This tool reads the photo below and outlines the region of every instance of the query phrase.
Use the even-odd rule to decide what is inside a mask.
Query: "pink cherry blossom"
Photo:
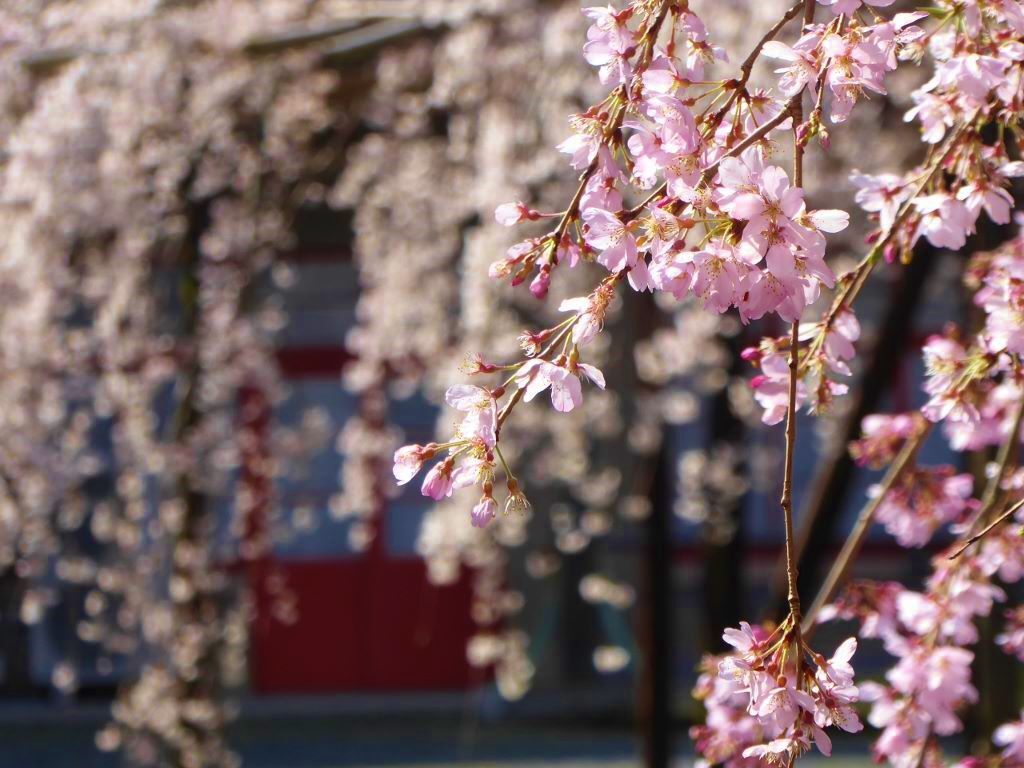
[[[607,283],[602,283],[593,293],[586,297],[581,297],[564,300],[559,307],[559,311],[576,313],[578,318],[573,326],[572,337],[573,343],[581,346],[588,343],[599,334],[603,327],[608,309],[614,297],[614,287]]]
[[[969,501],[973,488],[973,477],[968,474],[955,474],[952,467],[921,468],[905,473],[899,485],[888,492],[877,509],[876,518],[903,547],[923,547],[941,526],[958,519],[970,508]],[[878,486],[869,491],[869,495],[878,495]]]
[[[584,114],[574,115],[570,122],[573,132],[567,139],[557,146],[558,151],[571,155],[570,163],[573,168],[582,169],[588,165],[596,155],[602,145],[601,140],[603,125],[600,120],[593,116]]]
[[[765,167],[761,152],[754,147],[745,151],[738,157],[728,157],[720,162],[715,193],[715,202],[725,213],[732,214],[732,208],[737,199],[746,195],[757,195],[760,189],[761,177]]]
[[[833,95],[833,103],[829,114],[833,123],[844,122],[865,89],[880,94],[886,94],[884,79],[888,58],[872,41],[833,32],[826,35],[821,42],[822,56],[827,60],[826,83]]]
[[[970,106],[983,106],[990,91],[1004,83],[1007,63],[995,57],[974,53],[968,53],[963,55],[953,57],[937,66],[936,73],[932,85],[955,88]],[[929,89],[927,84],[924,89]]]
[[[835,15],[845,14],[846,15],[851,15],[863,4],[875,7],[886,7],[893,4],[896,0],[818,0],[818,3],[830,8]]]
[[[761,422],[769,425],[780,423],[788,411],[789,391],[789,363],[783,353],[773,353],[763,357],[761,361],[761,374],[751,381],[755,398],[764,411]],[[798,382],[796,403],[799,408],[807,399],[807,389],[803,382]]]
[[[880,468],[891,462],[908,439],[916,434],[921,422],[912,414],[902,413],[900,414],[873,414],[865,417],[861,424],[861,437],[850,444],[850,453],[858,464],[874,468]]]
[[[1006,351],[1019,354],[1024,352],[1024,252],[1012,244],[997,256],[984,280],[983,288],[978,291],[975,300],[986,312],[985,340],[987,348],[994,352]]]
[[[642,81],[646,90],[660,94],[672,94],[681,87],[688,79],[680,72],[678,60],[660,52],[653,60],[642,76]]]
[[[591,64],[600,68],[599,75],[601,83],[617,82],[625,83],[632,74],[631,58],[635,51],[635,34],[626,23],[630,17],[631,10],[616,11],[609,5],[607,8],[593,7],[583,9],[583,14],[594,21],[587,33],[588,40],[583,49],[584,58]]]
[[[778,41],[768,41],[762,51],[767,57],[789,62],[786,66],[775,71],[782,76],[779,82],[779,89],[785,96],[793,96],[816,82],[818,75],[818,48],[821,38],[819,32],[811,32],[801,37],[792,47]]]
[[[1010,213],[1014,203],[1013,198],[1006,189],[983,179],[979,179],[963,185],[957,192],[957,199],[963,202],[972,216],[976,218],[983,209],[990,219],[996,224],[1006,224],[1010,222]]]
[[[403,485],[412,480],[422,467],[423,463],[433,457],[436,451],[434,443],[426,446],[416,445],[407,445],[400,448],[394,453],[394,462],[393,473],[398,485]]]
[[[890,231],[900,207],[913,195],[911,188],[902,177],[892,174],[869,175],[854,171],[850,178],[858,189],[854,199],[860,207],[869,212],[878,213],[880,229],[884,232]]]
[[[624,51],[631,47],[635,44],[635,35],[628,25],[632,13],[632,9],[618,10],[609,5],[604,7],[594,6],[582,8],[582,12],[592,23],[587,32],[588,41],[602,40],[617,50]]]
[[[1003,631],[996,638],[996,642],[1003,651],[1014,656],[1020,661],[1024,661],[1024,607],[1019,606],[1013,609],[1007,610],[1004,615],[1005,619]]]
[[[905,113],[904,118],[907,122],[917,119],[921,123],[922,133],[922,138],[925,142],[933,144],[940,142],[945,135],[948,128],[953,126],[955,122],[956,112],[951,106],[948,100],[926,90],[920,89],[913,92],[911,96],[916,105]]]
[[[488,446],[493,446],[496,440],[497,414],[497,405],[494,397],[490,391],[484,388],[472,385],[455,385],[446,390],[445,399],[448,405],[466,414],[456,433],[456,440],[472,440],[477,437]]]
[[[885,65],[887,69],[892,70],[896,69],[898,63],[897,59],[909,47],[919,42],[925,35],[925,31],[914,23],[927,18],[927,14],[923,12],[896,13],[891,20],[873,25],[868,34],[868,38],[882,53],[885,58]]]
[[[454,468],[454,459],[448,458],[433,466],[428,472],[424,479],[421,489],[423,495],[438,500],[451,496],[454,489],[452,475]]]
[[[1003,748],[1002,757],[1011,765],[1019,765],[1024,764],[1024,712],[1021,719],[1000,725],[993,733],[992,738],[994,743]]]
[[[963,203],[948,195],[941,193],[915,198],[913,202],[921,217],[918,232],[918,236],[923,234],[933,246],[958,250],[964,246],[967,235],[973,233],[976,218]]]
[[[541,392],[550,388],[552,405],[560,412],[568,412],[582,404],[581,376],[585,376],[601,389],[605,388],[604,378],[599,370],[587,364],[577,363],[571,371],[568,367],[553,364],[543,360],[536,359],[528,362],[517,372],[515,379],[517,386],[525,390],[524,400],[529,401]]]
[[[948,735],[957,732],[962,725],[955,712],[963,702],[976,702],[978,694],[971,682],[970,665],[974,657],[973,653],[963,648],[944,646],[932,649],[919,645],[903,658],[885,675],[897,692],[911,697],[930,719],[934,732],[940,735]]]
[[[721,313],[734,304],[745,270],[734,249],[724,244],[710,243],[703,249],[684,256],[693,267],[693,292],[709,311]]]
[[[507,226],[512,226],[520,222],[538,219],[539,213],[531,209],[522,202],[511,202],[499,205],[495,211],[495,220],[500,224]]]
[[[496,515],[497,506],[495,500],[489,494],[485,494],[472,509],[471,516],[471,522],[473,527],[480,528],[486,527]]]
[[[587,243],[600,252],[596,260],[612,272],[617,272],[627,267],[633,267],[637,262],[637,248],[634,222],[624,223],[619,217],[610,211],[597,208],[586,208],[581,215],[588,228],[586,236]]]
[[[832,371],[847,376],[853,374],[847,363],[855,357],[855,342],[860,338],[861,328],[855,314],[849,310],[844,310],[837,313],[826,333],[824,347],[824,357],[828,366]]]

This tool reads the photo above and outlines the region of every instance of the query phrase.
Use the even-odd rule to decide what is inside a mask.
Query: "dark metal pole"
[[[743,559],[745,545],[742,527],[742,512],[745,496],[723,488],[711,488],[708,501],[714,508],[714,521],[704,526],[701,545],[703,617],[702,626],[702,650],[718,653],[725,646],[721,636],[726,628],[736,626],[743,617],[743,569],[737,566]],[[729,388],[727,383],[713,397],[710,404],[710,449],[727,448],[739,460],[735,468],[739,476],[745,476],[748,464],[744,448],[745,424],[733,411],[730,401]],[[742,333],[730,337],[720,336],[718,341],[729,350],[731,362],[728,372],[728,381],[743,375],[747,365],[740,357],[740,351],[745,344]],[[731,534],[726,538],[721,530],[714,530],[714,525],[731,527]]]
[[[671,718],[672,670],[671,646],[672,564],[670,479],[672,475],[667,441],[663,441],[652,489],[652,509],[648,520],[644,562],[645,608],[642,619],[644,625],[643,664],[641,691],[640,714],[644,745],[644,765],[648,768],[668,768],[671,760]]]

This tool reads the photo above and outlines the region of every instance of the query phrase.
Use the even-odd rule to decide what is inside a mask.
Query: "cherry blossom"
[[[744,622],[739,629],[727,629],[722,638],[735,649],[735,654],[719,660],[719,677],[732,683],[737,693],[745,695],[747,714],[756,719],[765,742],[745,747],[742,757],[762,757],[775,754],[788,754],[790,760],[809,750],[812,741],[824,755],[831,755],[831,741],[823,728],[834,726],[856,733],[863,728],[852,704],[859,700],[859,690],[853,682],[853,669],[850,663],[857,646],[855,637],[843,642],[832,658],[826,660],[810,651],[798,636],[791,636],[785,626],[775,632],[783,635],[776,643],[769,643],[774,637]],[[801,664],[801,657],[806,655],[813,671]]]
[[[577,363],[558,365],[542,360],[530,360],[518,371],[515,377],[516,384],[525,392],[524,400],[529,401],[545,390],[550,389],[552,405],[557,410],[563,412],[571,411],[582,403],[582,392],[580,377],[585,377],[602,389],[606,388],[604,378],[600,371],[589,364]]]
[[[992,738],[994,743],[1003,748],[1002,757],[1011,765],[1018,765],[1024,763],[1024,721],[1024,715],[1021,720],[1014,721],[1000,725],[993,733]]]
[[[394,475],[398,485],[404,485],[413,479],[419,472],[424,462],[432,458],[436,450],[436,446],[407,445],[400,448],[394,454]]]
[[[865,417],[861,425],[861,437],[850,444],[849,451],[859,465],[880,468],[893,461],[899,451],[905,444],[907,440],[915,436],[921,428],[921,420],[911,413],[898,414],[872,414]]]
[[[497,411],[496,400],[491,392],[481,387],[470,385],[455,385],[446,390],[445,399],[448,405],[467,414],[457,429],[455,439],[470,441],[478,439],[488,446],[492,446],[496,443]]]
[[[851,175],[851,180],[858,188],[854,201],[866,211],[878,214],[880,227],[884,231],[890,230],[895,220],[896,215],[900,208],[912,195],[911,189],[903,178],[894,174],[881,174],[873,176],[854,171]]]
[[[886,493],[876,513],[877,518],[903,547],[923,547],[941,526],[959,519],[969,507],[968,501],[973,491],[973,477],[968,474],[954,474],[955,470],[949,466],[915,470],[905,474],[899,486]],[[875,494],[879,493],[877,486],[868,493]]]
[[[1014,655],[1020,660],[1024,661],[1024,609],[1019,607],[1006,611],[1004,631],[996,637],[996,642],[1006,653]]]

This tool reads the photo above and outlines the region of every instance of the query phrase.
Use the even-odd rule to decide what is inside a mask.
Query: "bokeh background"
[[[467,352],[500,362],[517,357],[517,333],[553,318],[560,298],[582,294],[596,275],[584,266],[555,285],[547,303],[487,279],[487,266],[520,236],[493,223],[494,206],[517,198],[554,211],[571,195],[572,174],[554,147],[568,132],[567,116],[599,97],[599,84],[578,53],[586,31],[578,0],[244,0],[32,2],[0,9],[3,343],[0,442],[4,565],[0,585],[0,766],[147,765],[182,738],[171,701],[206,701],[196,730],[226,728],[228,746],[248,766],[271,768],[377,765],[659,765],[693,759],[685,732],[702,714],[690,694],[702,653],[718,651],[723,627],[773,617],[781,604],[781,429],[761,426],[739,350],[783,329],[632,294],[617,303],[596,354],[612,385],[571,415],[527,408],[505,430],[534,509],[480,533],[470,528],[468,497],[430,506],[414,486],[394,489],[388,460],[397,444],[429,441],[453,420],[438,404]],[[845,450],[867,412],[907,410],[921,403],[919,344],[950,319],[972,322],[957,279],[962,256],[931,251],[908,266],[875,270],[858,310],[864,329],[852,394],[824,418],[799,420],[795,499],[802,550],[800,588],[810,599],[877,477],[853,465]],[[906,167],[920,146],[901,118],[918,77],[912,67],[833,134],[831,151],[810,153],[809,195],[815,206],[853,209],[848,173]],[[736,62],[784,9],[780,2],[706,1],[693,4]],[[967,741],[1016,714],[1018,674],[1005,659],[979,654],[976,673],[983,702],[970,717]],[[915,583],[926,571],[931,549],[905,551],[876,529],[855,573]],[[857,260],[868,223],[858,213],[830,257],[837,272]],[[878,675],[886,661],[880,649],[864,646],[858,671]],[[936,439],[921,460],[964,464]],[[866,742],[839,743],[839,751],[865,763]],[[204,741],[212,766],[231,759]],[[998,232],[981,232],[973,246],[992,244]]]

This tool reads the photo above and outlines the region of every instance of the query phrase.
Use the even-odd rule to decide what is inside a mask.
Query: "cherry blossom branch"
[[[803,10],[806,15],[806,3],[802,0],[797,0],[777,22],[764,34],[741,64],[739,78],[726,83],[724,87],[731,88],[732,92],[723,106],[711,117],[710,126],[712,132],[719,125],[741,94],[744,93],[754,65],[761,54],[763,48],[768,42],[772,41],[783,28]]]
[[[913,465],[917,454],[934,427],[932,422],[923,419],[914,437],[906,442],[890,466],[881,483],[879,491],[864,507],[825,579],[803,621],[802,630],[806,637],[814,633],[816,625],[816,618],[822,608],[832,600],[839,588],[845,581],[853,564],[859,553],[874,520],[875,514],[887,495],[901,480],[908,469]]]
[[[996,519],[981,531],[967,539],[964,543],[954,554],[949,557],[950,561],[956,559],[966,551],[969,547],[983,538],[989,533],[1011,517],[1024,506],[1024,498],[1014,504]]]
[[[1000,449],[997,459],[998,470],[987,486],[981,502],[981,508],[975,519],[975,525],[982,523],[995,506],[999,498],[1003,482],[1016,462],[1014,457],[1017,449],[1021,425],[1024,420],[1024,399],[1022,399],[1016,409],[1012,425]],[[969,537],[948,559],[955,560],[971,546],[1011,516],[1022,506],[1023,501],[1015,504],[981,531]]]
[[[977,115],[977,110],[970,120],[960,124],[947,138],[942,148],[934,154],[922,179],[895,216],[891,224],[886,231],[854,269],[847,273],[845,285],[836,296],[822,324],[819,333],[811,344],[810,352],[805,359],[811,360],[824,343],[826,337],[839,314],[853,304],[885,249],[895,236],[913,208],[913,201],[941,169],[944,163]]]
[[[793,96],[780,113],[762,124],[742,141],[724,153],[702,171],[697,187],[709,184],[724,159],[738,155],[761,140],[788,120],[793,119],[797,122],[802,111],[802,92]],[[765,44],[772,40],[800,11],[804,10],[804,25],[813,19],[815,0],[799,0],[766,32],[741,64],[739,78],[724,110],[732,106],[749,79],[754,64],[759,57]],[[583,173],[573,197],[555,229],[548,237],[557,246],[579,212],[579,208],[588,182],[599,166],[599,156],[595,156]],[[640,61],[645,62],[649,59],[669,6],[666,2],[645,34]],[[623,221],[628,222],[636,218],[652,203],[667,194],[667,183],[663,183],[643,201],[620,216]],[[518,389],[502,408],[497,417],[498,431],[523,397],[523,391]],[[625,103],[618,106],[605,133],[605,142],[619,129],[626,114]],[[800,187],[802,179],[802,147],[794,152],[801,158],[796,163],[796,185]],[[721,119],[716,115],[712,120],[712,128]]]
[[[710,133],[719,125],[724,117],[733,106],[749,80],[753,66],[761,54],[763,47],[775,38],[782,29],[803,10],[806,17],[808,4],[805,0],[798,0],[761,38],[741,64],[739,78],[726,83],[726,87],[732,88],[732,92],[724,106],[709,119]],[[764,123],[737,145],[723,154],[703,171],[697,186],[706,185],[713,177],[722,161],[726,158],[736,156],[762,139],[792,116],[793,106],[801,102],[802,94],[796,94],[779,114]],[[667,193],[667,183],[662,183],[647,198],[623,214],[623,220],[630,221]]]
[[[786,567],[790,616],[794,626],[799,632],[800,612],[800,604],[797,586],[797,567],[795,562],[792,499],[792,481],[796,434],[796,403],[799,357],[799,319],[792,324],[791,344],[789,363],[790,378],[789,387],[789,407],[787,415],[784,475],[781,502],[784,515]]]
[[[786,440],[783,487],[781,501],[784,517],[786,566],[788,585],[789,620],[796,635],[799,647],[801,643],[800,618],[801,609],[797,585],[797,567],[795,557],[795,539],[793,525],[792,480],[796,441],[797,395],[799,363],[799,316],[792,321],[789,361],[789,376],[788,405],[785,436]],[[800,123],[803,110],[802,91],[793,97],[791,105],[793,124],[794,170],[794,184],[799,189],[803,183],[803,148],[795,127]],[[816,0],[804,0],[804,26],[812,22]],[[800,653],[796,657],[796,668],[798,678],[800,673]]]
[[[798,94],[788,101],[786,107],[777,115],[764,123],[756,130],[751,133],[742,141],[724,153],[704,169],[696,186],[705,186],[714,176],[722,162],[728,158],[736,156],[761,140],[772,131],[793,117],[793,112],[795,105],[799,104],[802,94]],[[621,218],[625,221],[629,221],[641,213],[650,205],[667,194],[667,183],[663,183],[646,198],[642,202],[625,212]]]
[[[589,181],[600,165],[600,152],[595,152],[593,159],[580,177],[580,182],[570,203],[551,237],[556,247],[572,222],[579,213],[579,207]],[[658,14],[645,32],[641,43],[642,49],[638,62],[638,74],[649,62],[661,27],[671,5],[670,1],[666,0],[662,4]],[[621,98],[626,96],[625,86],[619,86],[614,93],[618,93],[620,102],[605,129],[602,145],[606,145],[622,126],[626,113],[626,102]]]
[[[1021,426],[1024,421],[1024,399],[1022,399],[1016,409],[1011,427],[996,457],[997,471],[987,486],[981,501],[981,509],[977,516],[977,521],[984,521],[997,502],[1005,478],[1016,465],[1016,456]]]

